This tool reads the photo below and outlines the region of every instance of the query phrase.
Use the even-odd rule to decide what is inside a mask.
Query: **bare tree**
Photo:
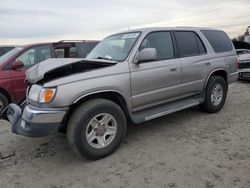
[[[244,34],[243,35],[239,35],[239,36],[232,39],[234,41],[244,41],[245,36],[246,36],[250,34],[249,31],[250,26],[248,26]]]

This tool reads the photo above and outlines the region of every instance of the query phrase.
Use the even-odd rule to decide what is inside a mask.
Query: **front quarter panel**
[[[116,92],[123,96],[129,108],[131,107],[130,90],[130,82],[129,71],[127,62],[122,62],[114,66],[111,66],[102,70],[100,69],[96,71],[88,72],[74,75],[70,77],[65,77],[58,80],[52,81],[51,83],[45,84],[46,87],[50,87],[57,86],[57,90],[56,95],[54,99],[51,103],[47,104],[48,107],[62,107],[69,106],[80,99],[84,97],[92,94],[111,91]],[[77,81],[72,78],[77,78]],[[66,82],[63,84],[61,83]]]

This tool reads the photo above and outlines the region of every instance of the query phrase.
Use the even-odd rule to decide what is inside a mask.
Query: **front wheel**
[[[121,108],[116,104],[111,101],[103,99],[95,99],[86,102],[78,107],[73,113],[68,123],[67,131],[67,135],[68,141],[73,150],[77,153],[91,160],[95,160],[106,156],[112,153],[120,144],[126,133],[126,119],[124,114]]]
[[[224,104],[226,99],[228,86],[224,78],[220,76],[211,76],[208,81],[205,91],[205,100],[203,104],[201,104],[201,108],[205,111],[211,113],[215,113],[221,110]]]
[[[4,94],[0,93],[0,113],[8,104],[8,100],[6,96]]]

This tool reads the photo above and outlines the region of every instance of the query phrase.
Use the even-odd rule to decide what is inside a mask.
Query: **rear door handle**
[[[211,62],[206,62],[206,65],[211,65]]]
[[[172,71],[176,71],[177,69],[177,67],[170,67],[171,72]]]

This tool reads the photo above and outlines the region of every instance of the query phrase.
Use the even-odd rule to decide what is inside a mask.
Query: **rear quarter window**
[[[213,48],[216,53],[219,53],[232,51],[233,48],[230,40],[226,34],[224,32],[220,31],[206,30],[202,30],[203,35],[205,36]]]

